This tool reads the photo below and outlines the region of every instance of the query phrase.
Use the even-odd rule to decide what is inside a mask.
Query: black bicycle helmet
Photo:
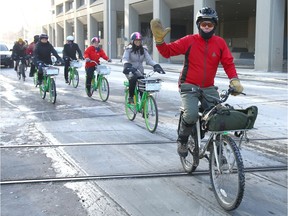
[[[41,35],[40,33],[39,40],[40,40],[44,38],[48,39],[48,35],[44,33],[42,33]]]
[[[197,12],[196,19],[196,25],[198,26],[201,21],[211,21],[217,25],[218,23],[218,17],[217,13],[214,9],[207,7],[205,7],[203,8]]]

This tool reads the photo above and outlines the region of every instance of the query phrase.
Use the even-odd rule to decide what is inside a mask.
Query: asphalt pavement
[[[53,145],[82,143],[88,145],[82,147],[64,147],[66,151],[58,150],[52,150],[42,151],[34,149],[2,149],[1,181],[7,179],[46,178],[64,176],[109,175],[124,173],[128,171],[132,173],[147,172],[183,171],[176,152],[176,143],[169,143],[176,140],[165,138],[162,133],[151,134],[147,130],[140,116],[132,123],[118,110],[123,110],[122,105],[111,101],[108,105],[97,100],[93,101],[86,97],[85,92],[72,102],[80,106],[70,107],[71,101],[61,101],[60,105],[53,106],[47,101],[42,101],[46,107],[37,107],[30,102],[39,99],[38,94],[33,86],[19,86],[27,90],[32,90],[31,96],[22,94],[21,89],[16,90],[2,82],[1,121],[1,145]],[[172,181],[163,180],[133,181],[126,179],[119,181],[115,181],[69,183],[63,182],[57,183],[21,184],[1,185],[1,211],[3,215],[10,216],[84,215],[154,215],[187,215],[194,211],[198,215],[231,215],[219,207],[211,190],[207,187],[203,187],[199,182],[209,185],[209,179],[205,176],[198,181],[190,182],[180,180],[187,190],[182,192],[179,185],[179,177]],[[246,198],[237,210],[233,212],[237,215],[285,215],[287,211],[287,198],[281,200],[285,195],[283,188],[286,184],[287,174],[283,173],[283,178],[277,181],[277,185],[269,183],[265,188],[264,195],[257,197],[254,191],[262,191],[261,185],[256,183],[248,173]],[[260,72],[245,68],[237,68],[240,79],[247,79],[268,81],[287,85],[287,73],[271,72]],[[179,73],[183,66],[179,64],[161,63],[162,68],[166,71]],[[263,162],[270,164],[275,164],[274,160],[260,157],[259,161],[254,161],[253,165],[261,166]],[[216,76],[225,76],[225,71],[220,67]],[[191,195],[195,191],[199,193],[200,201]],[[104,143],[94,147],[88,146],[93,142]],[[113,64],[121,64],[120,59],[113,59]],[[161,144],[150,145],[146,142],[156,141]],[[139,143],[139,145],[124,145],[126,142]],[[65,91],[59,89],[59,95],[65,95]],[[167,142],[164,149],[161,142]],[[270,199],[275,202],[271,208]],[[71,91],[79,91],[69,87]],[[25,100],[14,99],[23,97]],[[135,127],[136,122],[141,127]],[[108,168],[107,161],[111,161]],[[9,99],[7,95],[14,96]],[[171,136],[176,138],[175,133]],[[147,200],[142,199],[149,196]],[[244,150],[245,155],[249,154]]]

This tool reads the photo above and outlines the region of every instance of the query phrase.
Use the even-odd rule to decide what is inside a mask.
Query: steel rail
[[[104,175],[94,176],[96,175],[69,177],[44,178],[29,179],[9,180],[1,180],[0,185],[26,184],[39,183],[63,182],[89,181],[94,180],[106,180],[129,179],[157,178],[168,177],[177,177],[181,176],[202,175],[207,175],[209,174],[209,170],[199,170],[197,171],[196,171],[191,174],[189,174],[185,172],[166,172],[144,173],[126,174],[108,175]],[[286,166],[267,166],[265,167],[249,167],[244,169],[244,172],[250,173],[257,172],[263,172],[282,171],[286,171],[288,167]]]
[[[40,145],[7,145],[9,146],[1,145],[0,148],[35,148],[54,147],[58,147],[77,146],[81,147],[82,146],[87,146],[114,145],[136,145],[141,144],[145,145],[162,144],[167,144],[176,143],[176,141],[161,141],[155,142],[156,141],[147,142],[149,141],[145,141],[141,142],[129,142],[105,143],[90,143],[86,142],[82,143],[70,143],[60,144]],[[281,137],[277,138],[249,138],[249,142],[253,141],[270,140],[284,140],[288,139],[287,137]],[[239,139],[234,139],[235,141],[239,141]],[[205,142],[205,140],[202,141]]]

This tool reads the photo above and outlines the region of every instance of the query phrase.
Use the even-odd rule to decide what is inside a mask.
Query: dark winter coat
[[[81,59],[83,59],[82,53],[78,45],[79,44],[73,43],[70,44],[68,43],[64,45],[63,53],[63,57],[69,57],[73,59],[73,60],[77,60],[76,56],[76,52],[78,53],[78,57]]]
[[[61,58],[57,53],[57,52],[54,48],[49,42],[45,43],[43,43],[40,41],[36,44],[35,48],[34,53],[35,64],[36,63],[40,61],[44,62],[46,64],[52,64],[51,55],[52,54],[56,57],[58,61],[62,59]]]

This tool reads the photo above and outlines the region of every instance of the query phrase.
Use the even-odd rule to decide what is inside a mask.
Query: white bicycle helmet
[[[72,35],[68,35],[70,36],[67,36],[66,40],[69,41],[74,41],[74,37]]]

